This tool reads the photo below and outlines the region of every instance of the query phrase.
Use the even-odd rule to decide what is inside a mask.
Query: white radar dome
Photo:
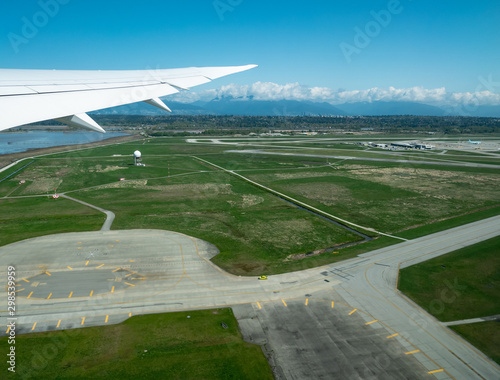
[[[134,152],[134,157],[139,158],[141,157],[141,152],[137,150],[137,151]]]

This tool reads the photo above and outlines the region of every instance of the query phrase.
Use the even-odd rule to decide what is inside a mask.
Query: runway
[[[500,369],[482,354],[398,293],[396,287],[398,268],[431,258],[495,236],[500,235],[500,216],[364,254],[352,260],[303,271],[273,276],[264,282],[254,278],[233,276],[221,270],[209,261],[218,251],[208,243],[174,232],[153,230],[107,231],[61,234],[26,240],[0,248],[0,264],[5,274],[9,265],[15,267],[18,295],[16,301],[17,333],[34,332],[118,323],[133,315],[148,313],[242,305],[261,315],[264,324],[273,322],[263,317],[265,313],[276,314],[276,310],[289,311],[298,304],[303,306],[293,312],[297,318],[320,308],[322,316],[328,309],[336,319],[338,335],[335,339],[357,339],[367,354],[366,360],[390,343],[392,353],[408,365],[397,365],[394,373],[407,373],[409,378],[424,378],[430,374],[437,378],[472,379],[500,379]],[[359,369],[351,373],[362,377],[361,369],[347,355],[344,365]],[[330,327],[312,324],[312,330],[327,332]],[[10,316],[2,309],[1,324],[6,326]],[[354,317],[358,322],[360,329],[352,328]],[[356,350],[352,349],[353,358],[360,360]],[[313,349],[315,339],[311,335],[309,343]],[[377,329],[377,338],[368,332]],[[286,361],[277,350],[277,358]],[[384,378],[399,378],[394,374]]]

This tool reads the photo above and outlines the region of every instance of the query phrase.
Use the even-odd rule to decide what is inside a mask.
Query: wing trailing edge
[[[0,69],[0,131],[22,125],[46,120],[55,119],[73,126],[81,127],[100,132],[105,132],[86,112],[143,101],[168,112],[172,112],[159,98],[163,96],[171,95],[198,85],[204,84],[221,77],[255,68],[257,64],[244,66],[213,67],[128,71],[68,71],[46,70],[20,70]]]

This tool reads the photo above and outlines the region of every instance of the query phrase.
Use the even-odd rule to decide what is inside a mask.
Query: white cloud
[[[480,91],[460,93],[447,92],[445,88],[427,89],[420,87],[415,87],[403,89],[398,89],[393,87],[385,88],[374,88],[363,90],[335,90],[325,87],[310,87],[295,83],[281,85],[269,82],[257,82],[251,85],[229,84],[216,89],[194,92],[183,92],[169,98],[173,100],[188,103],[199,100],[206,101],[222,97],[231,97],[246,100],[251,97],[256,100],[292,100],[320,102],[327,102],[334,105],[345,103],[382,101],[401,101],[416,102],[440,106],[481,105],[500,105],[500,94],[489,91]]]

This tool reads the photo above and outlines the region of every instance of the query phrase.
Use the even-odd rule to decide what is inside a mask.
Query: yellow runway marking
[[[8,334],[10,330],[10,326],[8,326],[6,333],[7,334]]]
[[[30,281],[24,278],[22,280],[29,283]]]
[[[377,320],[373,320],[373,321],[365,323],[365,325],[369,325],[374,323],[379,321]]]
[[[111,272],[115,272],[121,269],[122,268],[118,268],[114,270]]]
[[[116,287],[112,286],[111,293],[115,292],[114,291],[114,288]]]
[[[71,298],[73,294],[73,292],[70,293],[68,298]]]
[[[400,334],[396,333],[392,335],[386,337],[386,339],[389,339],[399,335]]]
[[[125,283],[125,284],[130,286],[134,286],[136,285],[126,282]]]
[[[35,328],[37,324],[37,322],[35,322],[31,330],[33,331]]]
[[[84,325],[85,317],[82,317],[82,320],[81,325]]]
[[[108,319],[109,315],[106,315],[105,322],[106,324],[108,321]]]
[[[72,267],[68,266],[67,267],[68,269],[73,270]]]
[[[33,291],[28,295],[27,299],[29,299],[33,293]]]
[[[308,303],[308,299],[306,299],[305,304],[307,307]]]
[[[51,275],[47,270],[45,273],[50,276],[51,276]]]
[[[334,301],[332,301],[331,304],[331,308],[334,308]]]
[[[258,305],[259,309],[263,309],[262,308],[259,302],[257,302],[257,307]]]
[[[436,370],[428,372],[430,374],[441,372],[445,371],[443,370],[445,369],[440,369]]]
[[[47,298],[48,299],[50,299],[52,295],[52,294],[51,292]]]
[[[61,321],[62,320],[58,320],[58,322],[56,328],[59,328]]]
[[[102,264],[97,267],[96,268],[96,269],[100,268],[106,264]]]
[[[420,352],[420,350],[416,349],[418,350],[415,350],[410,352],[406,352],[405,355],[408,355]]]
[[[89,296],[91,297],[93,294],[93,290],[91,291]]]
[[[85,265],[86,267],[89,263],[89,261],[86,261]]]
[[[357,311],[359,309],[355,309],[353,310],[348,314],[351,315]]]
[[[286,306],[287,306],[286,302],[284,302],[286,301],[282,299],[283,304]]]

